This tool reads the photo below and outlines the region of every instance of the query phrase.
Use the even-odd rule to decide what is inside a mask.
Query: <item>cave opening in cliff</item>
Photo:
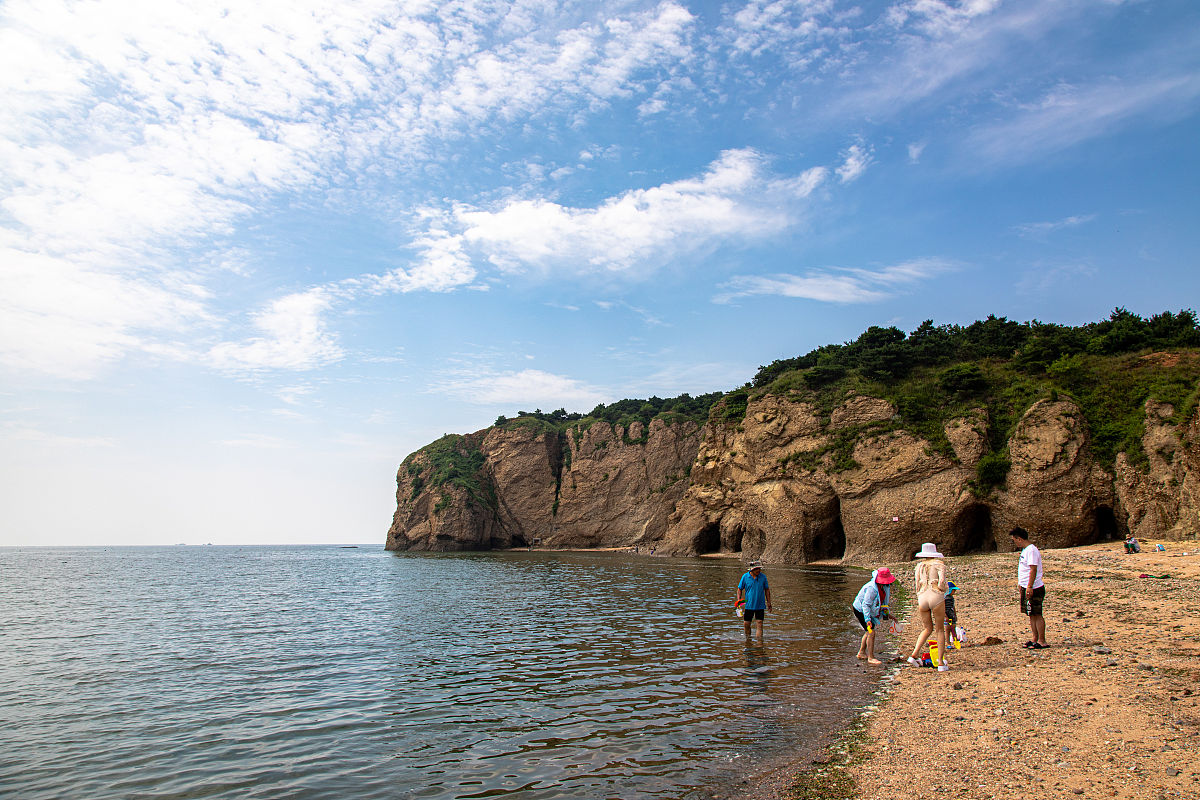
[[[986,505],[980,504],[970,506],[960,513],[955,521],[955,540],[961,543],[962,553],[996,552],[998,548],[993,529],[990,510]]]
[[[1094,512],[1093,517],[1094,522],[1091,540],[1085,543],[1089,544],[1110,541],[1122,538],[1120,528],[1113,510],[1107,506],[1098,506]]]
[[[817,528],[809,549],[809,559],[813,561],[828,560],[841,560],[845,554],[846,539],[843,525],[840,516],[840,503],[834,509],[835,513]]]
[[[703,528],[696,536],[695,543],[695,550],[698,555],[709,553],[715,553],[720,551],[721,540],[720,527],[719,523],[711,523]]]

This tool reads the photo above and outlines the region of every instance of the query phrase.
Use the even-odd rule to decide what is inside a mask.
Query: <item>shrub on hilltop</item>
[[[759,369],[751,384],[752,396],[776,394],[813,402],[827,415],[852,391],[889,400],[899,411],[896,419],[885,425],[875,424],[872,429],[903,428],[923,437],[948,456],[953,453],[943,431],[945,422],[979,407],[987,410],[992,451],[980,465],[978,484],[982,492],[1002,483],[1008,462],[1005,446],[1013,426],[1030,406],[1039,399],[1069,397],[1080,407],[1092,433],[1092,450],[1101,463],[1111,464],[1117,452],[1125,451],[1136,465],[1147,463],[1141,448],[1144,403],[1149,397],[1175,406],[1176,424],[1188,418],[1196,406],[1200,366],[1200,329],[1195,311],[1165,312],[1146,318],[1117,307],[1106,320],[1075,327],[1035,321],[1021,323],[994,316],[966,325],[936,325],[929,319],[908,335],[897,328],[871,327],[852,342],[819,347],[805,355],[779,360]],[[1161,350],[1174,354],[1169,357],[1155,357]],[[847,457],[836,462],[853,464]]]

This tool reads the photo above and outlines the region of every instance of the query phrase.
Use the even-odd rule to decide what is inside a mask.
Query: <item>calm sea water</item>
[[[834,568],[768,568],[776,608],[762,643],[747,643],[730,606],[742,565],[732,561],[639,558],[621,554],[520,552],[441,555],[397,555],[367,547],[0,548],[0,796],[36,800],[131,798],[703,798],[732,796],[742,780],[810,747],[819,735],[843,724],[875,687],[876,674],[862,671],[853,658],[856,636],[847,606],[865,576]]]

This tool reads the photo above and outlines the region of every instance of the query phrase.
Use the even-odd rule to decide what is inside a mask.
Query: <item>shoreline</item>
[[[816,760],[795,763],[766,777],[753,797],[763,800],[883,800],[911,794],[965,798],[1200,798],[1200,578],[1200,543],[1148,540],[1140,554],[1125,555],[1122,541],[1072,548],[1043,550],[1048,650],[1026,650],[1022,645],[1029,637],[1028,620],[1017,610],[1016,552],[945,558],[950,578],[958,585],[957,608],[968,642],[950,653],[948,673],[901,664],[917,638],[911,605],[899,615],[910,627],[889,643],[880,676],[879,701],[862,710]],[[891,568],[906,587],[911,583],[912,562],[877,564]],[[854,653],[847,653],[845,668],[855,668]]]

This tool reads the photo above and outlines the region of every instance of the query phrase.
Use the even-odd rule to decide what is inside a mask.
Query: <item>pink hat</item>
[[[884,567],[879,569],[876,574],[875,582],[884,585],[892,584],[895,580],[895,577],[888,568]]]

